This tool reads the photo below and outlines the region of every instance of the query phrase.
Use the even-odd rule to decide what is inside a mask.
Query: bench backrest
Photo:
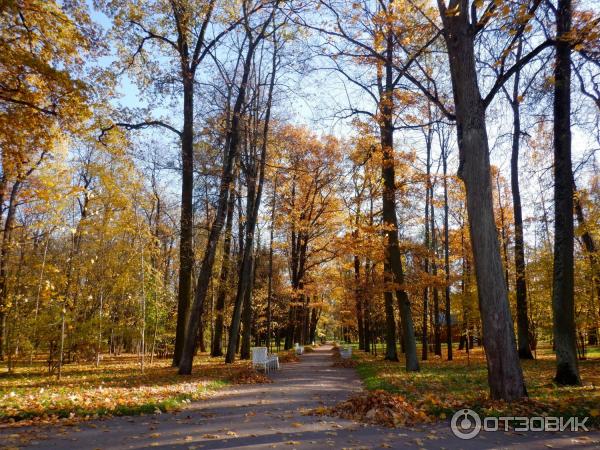
[[[255,362],[262,362],[266,360],[267,360],[267,347],[254,347],[251,349],[252,357],[252,361]]]

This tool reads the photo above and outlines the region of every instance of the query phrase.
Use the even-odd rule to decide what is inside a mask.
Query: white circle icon
[[[451,430],[456,437],[466,440],[471,439],[477,436],[481,430],[481,420],[478,414],[474,411],[470,409],[461,409],[456,411],[451,420]]]

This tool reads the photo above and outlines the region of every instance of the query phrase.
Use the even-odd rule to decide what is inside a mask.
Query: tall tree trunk
[[[445,307],[446,329],[447,359],[451,360],[453,359],[452,348],[452,331],[451,308],[450,285],[449,243],[449,210],[448,199],[447,176],[447,168],[448,148],[446,146],[442,148],[443,176],[444,202],[444,260],[445,282]]]
[[[294,339],[294,335],[295,307],[292,305],[290,305],[288,310],[287,327],[285,331],[284,346],[284,350],[288,350],[292,348]],[[296,301],[292,298],[292,302]]]
[[[259,247],[256,245],[255,254],[253,254],[251,269],[251,278],[244,299],[244,308],[242,312],[243,326],[242,343],[240,355],[240,359],[250,359],[251,338],[255,315],[252,306],[252,296],[257,273],[257,262]],[[260,236],[257,240],[260,241]]]
[[[355,304],[357,324],[358,333],[359,341],[359,349],[363,351],[365,347],[364,342],[364,332],[363,309],[362,293],[360,271],[361,264],[360,259],[358,255],[354,255],[353,259],[354,261],[355,294]],[[355,238],[359,237],[358,236],[358,228],[355,232]]]
[[[466,344],[466,350],[469,351],[469,334],[470,302],[470,265],[468,258],[464,233],[464,225],[461,223],[461,245],[462,267],[462,278],[461,282],[462,294],[462,317],[463,323],[459,350],[462,350],[464,345]]]
[[[430,249],[429,220],[431,180],[431,135],[428,134],[429,139],[426,140],[427,151],[426,170],[426,182],[425,217],[424,222],[425,226],[424,241],[424,245],[427,252],[429,255]],[[429,303],[429,287],[427,284],[423,290],[423,309],[422,332],[422,360],[428,360],[428,339]],[[424,271],[427,276],[429,273],[429,256],[427,255],[424,259]]]
[[[592,236],[587,226],[581,201],[579,195],[575,195],[574,199],[576,216],[578,224],[582,231],[581,238],[585,247],[589,259],[592,279],[592,283],[595,288],[595,293],[597,304],[600,305],[600,257],[597,245]],[[594,311],[594,322],[589,331],[589,345],[596,345],[598,342],[598,321],[599,311]],[[574,191],[577,193],[576,185],[574,184]]]
[[[316,332],[318,321],[320,317],[321,312],[321,308],[319,307],[314,307],[313,309],[312,307],[312,312],[310,322],[310,341],[311,343],[316,341],[317,335],[316,337]]]
[[[84,200],[80,207],[80,217],[72,237],[70,252],[67,261],[66,280],[62,305],[60,325],[60,339],[57,377],[60,381],[62,373],[62,368],[64,361],[64,351],[66,335],[67,310],[74,310],[74,306],[78,293],[79,277],[78,266],[75,259],[79,254],[82,241],[82,224],[87,216],[87,210],[90,198],[86,190],[84,193]],[[83,187],[88,188],[90,181],[89,177]],[[76,287],[74,293],[71,293],[73,283]]]
[[[231,261],[231,250],[232,234],[233,216],[235,204],[235,179],[231,185],[227,206],[225,233],[223,247],[222,267],[221,268],[219,286],[217,296],[214,335],[211,352],[211,356],[218,357],[223,355],[222,348],[222,343],[224,323],[224,318],[225,302],[227,294],[229,276]]]
[[[441,343],[441,326],[440,319],[439,296],[439,291],[437,286],[433,286],[433,319],[434,341],[434,354],[438,356],[442,356]],[[430,182],[430,231],[432,255],[431,266],[432,275],[436,278],[438,273],[437,268],[437,237],[435,223],[435,208],[433,198],[433,184]]]
[[[502,202],[502,191],[500,181],[500,174],[499,170],[496,174],[496,185],[498,196],[498,204],[500,215],[500,240],[502,251],[503,262],[504,272],[504,278],[506,286],[507,294],[510,290],[509,283],[509,269],[508,248],[508,244],[507,227],[505,217],[505,211],[504,206]]]
[[[248,82],[251,70],[253,57],[258,44],[265,38],[267,28],[272,22],[278,5],[277,1],[267,19],[260,25],[257,36],[251,36],[255,30],[246,27],[246,36],[248,40],[248,48],[246,53],[236,101],[233,108],[231,124],[225,141],[230,144],[224,156],[224,160],[220,183],[216,214],[208,237],[206,250],[200,267],[194,301],[191,308],[185,331],[185,340],[179,367],[179,374],[191,374],[193,359],[195,348],[195,334],[205,303],[209,282],[212,272],[217,247],[221,231],[225,221],[230,185],[232,181],[233,164],[239,149],[241,138],[241,117],[246,95]]]
[[[272,290],[273,276],[273,250],[274,228],[277,188],[277,173],[275,173],[273,184],[273,199],[271,209],[271,224],[269,232],[269,251],[268,274],[267,299],[267,327],[266,346],[270,352],[270,348],[272,329],[272,296],[273,288]]]
[[[448,51],[456,115],[459,150],[459,176],[465,183],[470,231],[475,265],[486,354],[490,391],[492,399],[516,400],[527,395],[516,347],[516,343],[510,311],[494,217],[488,142],[485,120],[485,106],[479,90],[475,60],[474,43],[476,28],[469,23],[469,8],[466,0],[450,3],[458,8],[457,14],[448,14],[442,0],[437,0],[444,26],[444,36]]]
[[[386,359],[394,361],[398,359],[395,340],[395,322],[393,314],[393,292],[395,292],[399,308],[404,342],[406,350],[406,370],[411,371],[419,371],[419,366],[416,349],[416,343],[411,310],[408,295],[403,286],[404,276],[398,240],[398,228],[396,210],[396,195],[394,154],[393,93],[394,86],[393,77],[393,31],[388,30],[386,38],[387,42],[384,87],[381,93],[380,104],[381,113],[380,128],[382,155],[382,174],[383,182],[382,199],[383,221],[385,228],[386,245],[384,270],[386,283],[391,283],[395,285],[392,291],[386,286],[385,301],[386,316],[392,314],[386,318],[387,342]]]
[[[225,155],[221,177],[217,209],[213,223],[208,237],[207,244],[197,280],[197,286],[195,295],[186,328],[184,346],[179,366],[179,374],[191,374],[193,358],[195,352],[196,332],[206,298],[209,281],[211,276],[218,242],[225,219],[229,194],[233,171],[233,164],[238,152],[240,143],[241,113],[246,93],[247,85],[250,72],[252,56],[254,52],[254,45],[250,45],[247,53],[237,98],[233,109],[231,125],[228,136],[229,147]]]
[[[194,262],[193,243],[193,182],[194,162],[193,153],[194,89],[193,78],[184,72],[183,81],[184,109],[183,113],[184,117],[183,130],[181,138],[182,178],[180,224],[180,255],[177,318],[173,366],[179,366],[184,344],[186,324],[192,292],[192,275]]]
[[[557,368],[555,380],[558,384],[571,385],[580,385],[580,379],[577,360],[574,309],[574,267],[573,180],[571,154],[571,133],[570,124],[571,102],[570,96],[571,70],[571,44],[568,37],[571,30],[572,0],[558,0],[556,15],[557,38],[556,43],[556,60],[554,73],[555,83],[554,108],[554,183],[555,217],[554,258],[552,303],[553,309],[553,326]]]
[[[372,348],[376,346],[376,333],[373,329],[371,318],[372,317],[371,310],[371,296],[365,296],[364,301],[364,320],[365,328],[364,326],[365,340],[365,351],[369,352]],[[373,186],[371,178],[369,178],[369,193],[368,197],[369,201],[369,225],[373,227],[374,219],[374,203]],[[365,289],[368,290],[369,283],[373,281],[374,264],[367,258],[365,265]]]
[[[3,234],[0,251],[0,361],[4,360],[4,353],[6,329],[6,308],[8,296],[8,261],[12,244],[12,233],[17,203],[16,202],[21,183],[19,180],[16,180],[12,187],[7,210],[7,214],[4,225]]]
[[[311,309],[310,304],[310,297],[308,294],[306,297],[306,302],[303,308],[303,316],[301,336],[301,343],[304,345],[308,345],[310,341],[309,340],[309,325]]]
[[[291,271],[291,282],[292,288],[291,299],[288,312],[288,316],[287,327],[285,335],[284,350],[290,350],[295,342],[295,337],[297,309],[296,305],[299,297],[298,293],[302,288],[302,281],[303,275],[300,269],[301,262],[299,254],[300,242],[299,234],[296,230],[296,223],[292,220],[291,229]],[[294,176],[292,177],[291,198],[291,208],[295,208],[296,196],[296,181]]]
[[[251,297],[250,288],[254,255],[254,235],[256,219],[253,215],[254,207],[256,179],[254,173],[246,174],[247,182],[246,218],[245,229],[244,246],[241,265],[240,266],[238,287],[236,296],[229,334],[230,343],[239,334],[242,320],[246,329],[251,319]],[[240,348],[243,360],[246,355],[246,349],[249,353],[249,348],[245,349],[247,330],[243,329],[241,335],[242,338]],[[233,352],[233,346],[229,344],[225,362],[232,363],[235,358],[235,352]]]
[[[250,350],[249,345],[251,317],[252,283],[254,274],[253,268],[254,246],[254,238],[261,200],[264,182],[265,168],[267,153],[269,127],[272,99],[275,81],[277,58],[277,42],[275,39],[274,44],[272,63],[272,69],[267,100],[262,139],[260,162],[252,161],[250,170],[247,174],[248,185],[247,200],[247,212],[245,234],[245,244],[238,288],[238,296],[235,303],[231,322],[229,343],[225,361],[232,364],[235,359],[235,348],[232,342],[239,333],[243,304],[245,302],[247,311],[245,316],[246,329],[242,357],[249,357]],[[258,40],[250,44],[244,66],[245,81],[243,80],[244,92],[247,81],[256,45],[260,41]],[[245,95],[241,88],[238,95],[244,95],[241,99],[243,102]],[[258,182],[256,177],[258,171]]]
[[[368,300],[365,301],[364,316],[364,352],[370,352],[372,345],[371,322],[370,306],[369,305]]]
[[[514,241],[515,275],[517,322],[518,354],[521,359],[534,359],[531,350],[527,298],[526,266],[525,261],[523,222],[519,178],[519,158],[521,129],[520,114],[520,102],[519,93],[520,71],[516,71],[514,78],[513,91],[510,101],[513,114],[513,128],[511,162],[511,187],[513,203],[514,227]],[[522,49],[522,40],[519,40],[516,56],[520,60]]]
[[[240,351],[240,359],[244,360],[250,358],[251,335],[252,321],[252,287],[253,283],[252,276],[244,293],[242,315],[242,323],[243,327],[242,332],[242,339]],[[255,258],[253,254],[249,272],[254,273],[255,263]]]
[[[198,328],[198,340],[197,342],[198,350],[203,353],[206,352],[206,348],[205,335],[206,324],[204,318],[201,317]]]

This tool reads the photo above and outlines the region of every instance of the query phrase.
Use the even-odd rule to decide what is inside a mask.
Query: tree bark
[[[275,215],[277,188],[277,173],[275,173],[273,184],[273,199],[271,209],[271,224],[269,232],[269,251],[268,274],[267,299],[267,327],[266,346],[270,352],[271,335],[272,331],[272,294],[273,290],[272,286],[273,282],[273,243],[274,237]]]
[[[554,184],[555,218],[554,257],[552,302],[553,310],[553,326],[557,368],[555,379],[557,383],[565,385],[577,385],[581,384],[577,360],[574,309],[574,269],[573,178],[572,169],[570,116],[571,110],[570,87],[571,79],[571,44],[568,38],[571,28],[572,5],[570,0],[559,0],[556,12],[556,20],[557,34],[556,45],[554,112]]]
[[[449,244],[449,210],[448,199],[447,176],[447,166],[448,148],[442,148],[443,176],[444,204],[444,260],[445,282],[445,307],[446,329],[447,358],[449,361],[453,359],[452,348],[452,332],[451,309],[450,284]]]
[[[242,310],[245,302],[246,315],[245,320],[246,325],[242,358],[249,358],[250,349],[249,345],[251,318],[252,280],[253,276],[254,244],[254,237],[259,211],[262,194],[268,142],[268,135],[272,98],[275,80],[277,51],[277,40],[274,44],[271,76],[265,114],[263,131],[261,153],[259,162],[251,161],[249,170],[247,174],[247,203],[245,235],[245,244],[236,299],[231,322],[229,343],[225,363],[233,363],[235,359],[235,348],[232,342],[239,333]],[[250,43],[244,64],[244,70],[241,87],[237,97],[241,105],[245,99],[245,92],[255,50],[257,45],[264,36],[264,28],[263,33],[254,41],[250,37]],[[242,110],[238,108],[238,114]],[[272,17],[264,26],[271,21]]]
[[[242,339],[240,353],[240,359],[245,360],[250,358],[251,335],[252,321],[252,314],[253,316],[252,305],[253,275],[251,276],[247,287],[244,293],[242,315],[242,323],[243,327],[242,332]],[[251,274],[255,274],[255,257],[253,253],[249,271],[250,270]],[[254,253],[254,247],[250,250]]]
[[[451,2],[451,6],[457,5],[457,15],[449,14],[442,1],[437,0],[444,26],[444,36],[448,51],[456,115],[459,150],[459,175],[466,187],[468,215],[477,281],[485,347],[487,357],[488,379],[491,397],[495,399],[516,400],[527,395],[518,356],[510,311],[494,217],[488,142],[485,120],[485,106],[479,90],[475,60],[474,41],[476,30],[468,21],[469,8],[466,0]]]
[[[6,333],[6,307],[8,295],[8,261],[12,244],[12,233],[17,203],[16,202],[21,183],[18,179],[13,184],[11,191],[7,210],[7,214],[4,225],[2,242],[0,252],[0,361],[4,361],[4,350],[5,344],[4,340]]]
[[[386,329],[386,359],[394,361],[398,360],[395,339],[395,322],[393,312],[393,299],[392,292],[395,292],[399,308],[404,342],[406,350],[406,370],[411,371],[419,371],[419,366],[416,349],[416,343],[412,316],[408,296],[402,285],[404,281],[404,276],[398,240],[398,228],[396,212],[396,196],[394,152],[393,95],[394,86],[393,77],[393,34],[390,29],[387,33],[387,42],[385,72],[380,100],[381,117],[380,122],[380,131],[382,159],[383,196],[382,200],[383,222],[385,229],[386,246],[384,270],[386,283],[394,283],[393,291],[388,286],[385,293]]]
[[[223,248],[222,266],[221,268],[219,286],[216,305],[216,313],[214,335],[211,352],[211,356],[218,357],[223,355],[222,348],[222,343],[224,324],[224,318],[225,302],[227,294],[228,283],[231,261],[231,250],[232,234],[233,216],[235,204],[235,197],[234,193],[235,187],[235,181],[232,182],[227,203],[227,208],[225,234]]]
[[[255,45],[250,44],[247,52],[237,98],[233,109],[231,125],[228,136],[229,147],[225,155],[221,177],[217,209],[207,242],[206,248],[197,280],[197,285],[195,297],[189,316],[186,328],[184,346],[179,366],[179,374],[191,374],[193,358],[195,351],[196,332],[206,298],[209,281],[211,275],[220,234],[225,221],[230,185],[232,181],[233,163],[238,153],[240,143],[241,113],[245,97]],[[233,339],[233,345],[235,346],[237,339]],[[229,347],[232,343],[230,338]]]
[[[507,227],[505,217],[505,212],[504,207],[502,203],[502,190],[500,182],[500,174],[499,170],[496,174],[496,187],[498,195],[498,204],[500,216],[500,241],[502,252],[504,272],[504,278],[506,286],[507,294],[510,290],[509,283],[509,270],[508,247]]]
[[[425,215],[424,222],[425,226],[424,241],[424,246],[429,255],[430,249],[429,220],[431,179],[431,132],[429,131],[427,135],[426,144],[427,151],[426,170],[426,182]],[[422,353],[421,360],[428,360],[428,335],[429,307],[429,287],[427,284],[423,290],[423,310],[422,333]],[[429,275],[429,256],[427,255],[424,259],[424,266],[423,268],[426,275]]]
[[[595,292],[597,305],[600,305],[600,256],[598,253],[598,247],[587,226],[580,197],[577,195],[574,197],[575,209],[578,226],[582,229],[581,238],[586,250],[590,264],[592,283],[595,287]],[[588,341],[589,345],[596,345],[598,341],[598,328],[597,330],[599,312],[594,310],[594,315],[595,319],[593,324],[590,328]],[[577,193],[576,185],[574,183],[574,191]]]
[[[290,350],[293,346],[294,336],[294,332],[295,326],[294,328],[295,314],[295,307],[291,304],[288,310],[287,325],[285,332],[284,345],[284,350]],[[296,301],[292,297],[292,302]]]
[[[185,336],[185,329],[192,291],[192,276],[194,260],[193,245],[193,173],[194,169],[193,154],[193,134],[194,90],[193,76],[184,70],[183,74],[184,117],[183,130],[181,137],[182,178],[180,224],[180,259],[178,293],[177,318],[173,366],[178,366],[181,358]]]
[[[534,359],[531,350],[527,298],[526,265],[525,261],[523,227],[522,209],[519,180],[519,158],[521,129],[520,114],[519,84],[520,80],[520,71],[516,71],[514,78],[513,91],[510,101],[513,114],[513,129],[511,159],[511,187],[513,204],[514,226],[514,243],[515,275],[517,319],[518,355],[522,359]],[[520,60],[522,48],[522,40],[519,40],[516,56]]]
[[[355,298],[355,305],[359,343],[359,349],[363,351],[365,347],[364,342],[364,332],[363,309],[362,293],[360,272],[361,264],[360,259],[358,255],[354,255],[353,260],[354,264]],[[354,233],[356,239],[358,236],[358,227]],[[358,222],[358,206],[357,209],[357,215],[356,222]]]
[[[441,343],[441,326],[440,319],[439,296],[439,291],[437,286],[433,286],[433,319],[434,341],[434,354],[438,356],[442,356]],[[437,268],[437,240],[435,222],[435,208],[433,200],[433,184],[430,182],[430,231],[432,255],[431,266],[432,275],[436,278],[438,273]]]
[[[314,307],[312,310],[310,322],[310,341],[311,343],[316,341],[316,330],[319,318],[320,318],[321,310],[320,308]]]

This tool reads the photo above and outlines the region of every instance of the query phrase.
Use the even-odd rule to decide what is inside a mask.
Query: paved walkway
[[[303,411],[323,405],[330,405],[346,398],[353,393],[361,390],[361,383],[353,369],[335,368],[331,366],[331,346],[322,346],[316,352],[303,355],[299,363],[284,364],[279,372],[272,375],[273,384],[235,386],[222,391],[208,401],[193,403],[178,413],[136,417],[122,417],[84,423],[74,427],[51,426],[34,430],[39,440],[30,442],[28,449],[88,449],[119,450],[148,448],[197,450],[202,449],[358,449],[392,448],[465,449],[518,448],[536,449],[559,448],[600,448],[600,433],[530,433],[526,435],[515,433],[484,433],[472,440],[464,441],[452,436],[448,423],[443,423],[414,428],[388,429],[365,425],[342,419],[304,415]],[[7,432],[0,433],[0,446],[9,444]]]

